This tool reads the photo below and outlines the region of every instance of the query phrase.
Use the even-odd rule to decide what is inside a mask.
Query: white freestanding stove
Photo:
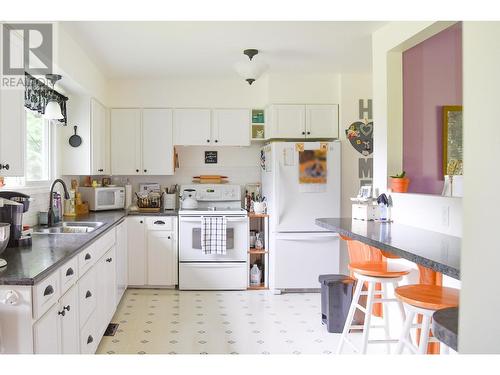
[[[179,290],[242,290],[247,288],[247,253],[249,248],[248,239],[249,234],[247,213],[241,206],[241,187],[237,185],[198,184],[194,185],[183,185],[180,192],[182,196],[185,189],[195,189],[198,202],[198,209],[180,209],[179,214]],[[201,250],[201,220],[202,216],[225,216],[227,220],[226,245],[226,255],[206,254]]]

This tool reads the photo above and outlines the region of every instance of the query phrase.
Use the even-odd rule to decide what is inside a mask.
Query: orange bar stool
[[[366,354],[368,344],[381,343],[387,344],[387,350],[390,354],[390,343],[397,343],[398,339],[390,339],[389,330],[389,318],[386,303],[395,302],[398,304],[402,317],[405,322],[405,313],[402,302],[395,298],[388,298],[387,293],[387,284],[391,284],[396,288],[403,277],[411,271],[407,268],[399,264],[394,264],[383,261],[369,261],[367,262],[360,262],[350,263],[349,267],[357,281],[354,295],[337,350],[337,354],[341,354],[345,343],[349,344],[355,352]],[[371,326],[371,318],[374,304],[382,304],[383,312],[384,325],[378,326]],[[353,329],[363,329],[362,345],[359,350],[348,337],[349,333]],[[385,340],[369,340],[369,332],[370,328],[384,328],[385,332]],[[353,325],[354,315],[357,309],[363,312],[365,316],[363,325]],[[366,307],[363,307],[360,303],[360,296],[367,296]],[[367,283],[368,287],[367,291],[362,291],[364,283]],[[375,289],[377,284],[381,285],[380,291]]]
[[[415,284],[417,285],[408,285],[399,287],[395,289],[395,294],[398,299],[403,302],[407,312],[406,318],[396,350],[396,354],[402,354],[405,347],[415,354],[426,354],[429,342],[440,342],[435,338],[430,336],[430,326],[433,314],[438,310],[450,307],[457,307],[459,302],[459,290],[457,289],[435,285]],[[421,328],[420,341],[418,347],[411,342],[410,335],[411,328]],[[423,316],[421,324],[412,324],[417,313]],[[443,344],[444,353],[448,351],[447,347]]]

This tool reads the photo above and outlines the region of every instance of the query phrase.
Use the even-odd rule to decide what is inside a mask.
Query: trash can
[[[342,333],[349,310],[353,295],[354,288],[356,282],[354,278],[340,274],[319,275],[319,281],[321,284],[321,307],[322,321],[326,326],[329,333]]]

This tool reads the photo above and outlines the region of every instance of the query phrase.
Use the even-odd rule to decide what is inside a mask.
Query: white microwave
[[[93,211],[97,211],[119,209],[123,209],[125,204],[125,187],[79,187],[79,191],[81,194],[82,201],[87,202],[89,206],[89,210]]]

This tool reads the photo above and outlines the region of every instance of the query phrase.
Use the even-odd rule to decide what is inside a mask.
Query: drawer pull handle
[[[68,268],[66,272],[66,276],[70,276],[74,275],[74,271],[71,267],[69,268]]]
[[[109,263],[112,262],[112,258],[107,258],[106,261],[107,262]]]
[[[66,310],[66,311],[70,311],[70,305],[65,306],[63,307],[63,311]]]
[[[65,315],[65,311],[63,308],[63,310],[58,312],[58,315],[60,315],[64,317]]]
[[[153,223],[156,225],[165,225],[165,222],[161,220],[158,220]]]
[[[92,297],[92,293],[89,291],[87,291],[85,297],[85,298],[89,298]]]
[[[90,260],[91,259],[91,255],[88,253],[86,254],[84,259],[86,260]]]
[[[50,295],[54,293],[54,289],[52,285],[48,285],[45,289],[43,295],[46,296]]]
[[[89,344],[93,342],[93,338],[92,335],[89,335],[87,340],[87,344]]]

